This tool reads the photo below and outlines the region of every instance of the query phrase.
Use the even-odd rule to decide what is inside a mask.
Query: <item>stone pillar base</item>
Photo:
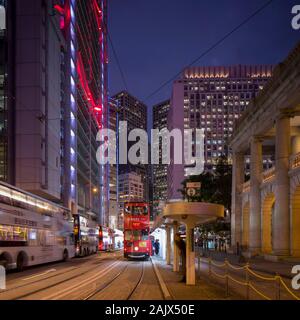
[[[194,285],[196,284],[195,271],[195,252],[187,252],[187,258],[186,256],[187,262],[186,279],[186,285]]]

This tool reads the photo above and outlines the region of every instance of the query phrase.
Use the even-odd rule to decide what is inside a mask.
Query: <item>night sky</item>
[[[125,76],[129,92],[146,103],[150,107],[159,102],[170,97],[171,91],[171,83],[150,99],[145,99],[164,82],[173,76],[240,23],[252,13],[268,1],[265,0],[109,0],[109,32]],[[274,0],[271,4],[216,48],[199,61],[196,65],[262,64],[276,64],[285,58],[289,52],[300,39],[300,30],[296,31],[292,29],[291,24],[292,15],[291,10],[294,5],[300,4],[300,0]],[[109,88],[112,95],[125,88],[113,54],[110,49],[109,76]]]

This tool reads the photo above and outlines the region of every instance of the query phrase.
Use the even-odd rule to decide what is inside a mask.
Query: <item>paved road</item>
[[[104,254],[91,256],[86,258],[73,259],[64,263],[49,264],[29,269],[21,273],[11,273],[7,275],[7,286],[6,290],[0,290],[0,300],[95,300],[99,299],[104,300],[121,300],[134,299],[163,300],[163,296],[156,278],[151,261],[128,261],[123,258],[120,253],[106,253]]]
[[[67,262],[49,264],[28,269],[20,273],[15,272],[7,274],[7,289],[0,291],[0,300],[162,300],[167,296],[162,294],[162,290],[151,261],[128,261],[123,258],[121,253],[105,253],[83,258],[73,259]],[[208,264],[202,261],[200,281],[196,287],[186,286],[180,282],[181,276],[173,272],[164,266],[164,262],[160,262],[157,267],[162,277],[163,282],[170,291],[170,297],[174,299],[224,299],[225,281],[214,276],[208,277]],[[268,297],[276,299],[276,283],[262,280],[251,276],[250,280],[254,287]],[[231,295],[227,298],[245,297],[247,288],[229,280],[229,287]],[[245,282],[245,271],[230,270],[230,275],[235,279],[241,282]],[[293,299],[290,295],[281,287],[280,295],[281,299]],[[249,293],[249,299],[264,299],[251,289]],[[224,276],[224,270],[213,266],[212,271]],[[286,283],[290,288],[290,279],[284,279]],[[269,274],[258,273],[265,277],[270,277]]]

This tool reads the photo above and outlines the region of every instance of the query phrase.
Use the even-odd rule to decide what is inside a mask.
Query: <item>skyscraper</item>
[[[239,66],[217,67],[193,67],[185,69],[180,79],[174,82],[170,110],[168,118],[168,128],[171,130],[176,128],[181,130],[199,128],[204,129],[205,135],[205,169],[213,172],[218,158],[222,155],[230,156],[226,141],[232,134],[234,129],[233,124],[247,107],[251,99],[255,98],[272,75],[272,66],[266,66],[262,65],[252,66],[237,65]],[[187,174],[184,164],[182,165],[172,163],[171,158],[171,164],[168,169],[168,199],[182,198],[182,194],[177,190],[181,188],[181,183]],[[192,151],[195,152],[195,144]]]
[[[8,101],[7,97],[8,93],[8,57],[9,59],[8,50],[8,24],[7,5],[6,1],[1,0],[0,3],[0,180],[8,182],[10,174],[9,173],[8,162],[9,164],[8,155],[8,129],[7,125],[8,115]]]
[[[1,1],[1,52],[0,71],[1,75],[0,104],[1,115],[0,122],[0,179],[13,185],[57,202],[61,202],[61,118],[62,114],[61,105],[64,95],[61,89],[64,77],[62,69],[63,63],[62,54],[65,43],[59,28],[59,19],[56,15],[52,15],[52,8],[48,2],[30,0],[25,2],[19,0],[15,1]]]
[[[101,166],[97,163],[96,154],[98,145],[96,138],[99,129],[108,127],[107,70],[108,59],[107,54],[106,28],[107,24],[107,5],[106,0],[94,0],[88,1],[67,0],[56,3],[55,10],[60,16],[60,27],[64,34],[67,45],[65,56],[66,80],[67,86],[65,103],[64,126],[64,183],[63,190],[65,205],[71,208],[72,212],[82,214],[98,220],[103,224],[107,224],[109,205],[108,166]]]
[[[32,0],[24,1],[20,0],[6,1],[0,0],[1,11],[5,10],[6,20],[5,29],[1,24],[0,83],[0,179],[56,202],[61,203],[70,209],[73,214],[81,214],[105,224],[109,205],[108,167],[99,165],[96,160],[96,152],[99,145],[96,138],[99,129],[108,127],[107,78],[107,54],[106,31],[107,9],[105,0],[80,1],[76,0],[58,0],[54,1]]]
[[[127,121],[127,126],[128,134],[131,130],[138,129],[142,129],[147,131],[147,106],[129,93],[125,91],[122,91],[112,97],[118,105],[118,117],[119,121]],[[149,195],[148,173],[147,166],[142,164],[134,165],[128,162],[128,164],[119,164],[119,174],[123,174],[133,172],[135,172],[141,176],[144,187],[144,201],[148,201]],[[130,148],[136,142],[128,142],[128,151]],[[145,148],[149,148],[146,145]]]
[[[119,228],[119,217],[118,194],[118,153],[116,149],[116,164],[109,164],[109,215],[108,219],[109,223],[109,227],[113,229]],[[118,107],[117,102],[111,99],[109,105],[109,129],[113,130],[116,134],[116,145],[118,145],[118,134],[117,136],[118,128]]]
[[[162,147],[160,141],[159,149],[159,153],[160,165],[152,165],[153,175],[153,217],[154,219],[158,212],[159,201],[167,201],[167,191],[168,187],[167,180],[167,170],[168,166],[162,163]],[[170,100],[167,100],[155,105],[153,108],[153,129],[159,129],[160,131],[169,127],[167,122],[170,105]]]

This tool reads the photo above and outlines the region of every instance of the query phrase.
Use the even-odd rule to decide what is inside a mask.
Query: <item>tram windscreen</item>
[[[144,216],[148,215],[148,210],[147,206],[134,206],[126,205],[125,208],[125,214],[129,215],[138,216],[144,215]]]
[[[126,230],[125,233],[125,241],[142,241],[149,240],[149,231],[148,229],[145,229],[141,230]]]

